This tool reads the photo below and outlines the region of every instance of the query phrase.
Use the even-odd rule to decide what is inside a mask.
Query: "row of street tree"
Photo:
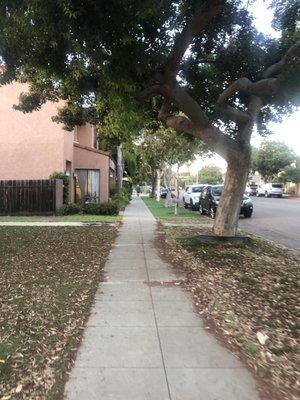
[[[115,152],[118,162],[118,184],[121,188],[123,165],[143,171],[143,155],[134,153],[135,143],[141,143],[145,150],[153,145],[159,136],[174,146],[171,160],[164,153],[162,164],[151,166],[153,176],[172,163],[180,165],[188,154],[208,151],[217,153],[226,160],[228,165],[223,192],[212,231],[218,235],[232,235],[236,232],[241,198],[251,165],[251,135],[255,125],[261,134],[268,135],[267,125],[270,120],[276,120],[292,112],[299,105],[300,73],[299,9],[297,0],[273,0],[270,5],[274,12],[274,27],[280,34],[278,39],[263,36],[254,26],[248,2],[237,0],[131,0],[125,3],[119,0],[103,2],[68,0],[39,1],[33,0],[1,0],[0,5],[0,56],[5,68],[1,77],[2,85],[17,79],[28,83],[28,92],[21,95],[17,109],[26,113],[38,108],[47,101],[65,100],[54,120],[65,123],[66,129],[72,130],[74,126],[89,122],[98,126],[103,145]]]

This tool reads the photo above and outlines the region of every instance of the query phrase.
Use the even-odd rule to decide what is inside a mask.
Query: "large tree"
[[[283,171],[285,167],[286,167],[295,162],[296,156],[292,149],[291,150],[288,146],[281,142],[271,141],[264,141],[259,148],[254,150],[252,156],[252,170],[259,172],[265,181],[271,181],[277,177],[279,172]]]
[[[47,100],[66,99],[66,105],[57,118],[69,126],[86,121],[103,121],[111,110],[137,111],[133,96],[138,91],[140,100],[151,99],[148,108],[142,103],[138,108],[151,114],[150,108],[160,106],[159,119],[169,127],[201,139],[209,149],[221,155],[228,163],[225,187],[214,224],[214,233],[222,235],[235,234],[241,198],[250,166],[250,138],[255,123],[263,132],[269,119],[290,111],[294,105],[299,91],[299,39],[297,29],[297,0],[283,0],[275,2],[277,22],[276,28],[283,32],[282,40],[265,39],[255,31],[247,8],[249,3],[237,0],[126,0],[115,0],[103,2],[70,0],[37,1],[33,0],[0,0],[0,54],[5,63],[6,69],[2,81],[8,82],[15,78],[27,81],[30,85],[29,95],[22,96],[19,108],[26,111],[38,108]]]
[[[199,183],[208,184],[218,184],[222,183],[223,179],[223,175],[221,170],[218,166],[214,165],[209,165],[202,167],[198,173],[198,179]]]
[[[148,124],[146,128],[141,131],[139,145],[137,146],[140,159],[141,168],[148,170],[152,188],[152,196],[154,196],[155,189],[158,185],[158,181],[163,172],[166,175],[170,175],[170,171],[175,164],[180,165],[188,161],[193,160],[196,154],[200,155],[204,153],[205,149],[201,141],[187,135],[181,133],[177,133],[173,130],[169,128],[165,128],[161,123],[153,122]],[[168,176],[166,179],[166,187],[170,186]]]
[[[299,86],[300,42],[291,44],[291,39],[296,40],[297,34],[292,30],[280,49],[274,50],[275,44],[262,39],[253,28],[245,10],[234,9],[234,2],[221,2],[217,0],[208,2],[197,2],[197,7],[189,7],[190,14],[184,18],[183,28],[176,38],[171,51],[163,66],[154,75],[154,85],[147,88],[141,93],[141,99],[147,99],[159,96],[163,99],[159,117],[167,126],[183,131],[202,140],[209,148],[223,157],[228,163],[223,192],[218,208],[213,230],[216,235],[235,235],[240,209],[240,204],[249,172],[251,153],[250,140],[254,125],[264,131],[266,122],[276,114],[285,112],[299,101]],[[297,15],[289,14],[291,28]],[[183,59],[189,48],[190,56]]]

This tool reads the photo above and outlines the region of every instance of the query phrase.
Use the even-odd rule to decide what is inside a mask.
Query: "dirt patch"
[[[299,269],[299,255],[254,237],[249,244],[242,246],[200,244],[197,235],[209,233],[209,228],[166,227],[159,224],[160,234],[155,243],[163,257],[179,272],[187,278],[182,286],[192,294],[196,308],[210,328],[225,345],[238,354],[243,361],[254,373],[262,393],[263,398],[289,400],[298,398],[297,366],[299,361],[297,351],[297,325]]]

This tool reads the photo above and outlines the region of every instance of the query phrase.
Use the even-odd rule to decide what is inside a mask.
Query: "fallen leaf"
[[[270,338],[268,336],[259,331],[258,331],[256,335],[258,340],[261,345],[265,345],[266,341]]]

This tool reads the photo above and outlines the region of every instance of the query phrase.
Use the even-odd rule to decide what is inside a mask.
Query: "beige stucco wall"
[[[95,169],[100,170],[100,202],[108,201],[109,195],[109,156],[104,153],[93,149],[88,149],[75,145],[74,148],[74,169]]]
[[[62,125],[52,122],[51,117],[57,113],[57,109],[63,103],[52,103],[48,102],[42,106],[40,110],[25,114],[12,108],[13,104],[17,104],[20,92],[26,92],[27,86],[19,83],[14,83],[0,88],[0,180],[11,179],[47,179],[49,175],[55,171],[63,172],[65,169],[65,163],[66,159],[72,162],[73,146],[73,140],[74,134],[69,132],[64,131]]]

